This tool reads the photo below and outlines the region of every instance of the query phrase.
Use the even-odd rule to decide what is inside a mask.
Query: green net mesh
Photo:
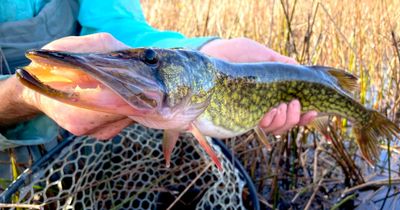
[[[45,209],[167,209],[174,203],[171,209],[245,209],[242,197],[244,182],[239,173],[227,158],[219,151],[220,147],[214,147],[223,165],[223,171],[219,171],[210,161],[190,134],[182,135],[172,155],[171,167],[166,169],[161,146],[162,131],[149,129],[139,125],[135,125],[126,129],[117,137],[109,141],[97,141],[88,137],[78,138],[60,152],[54,160],[36,173],[30,175],[23,186],[14,194],[14,199],[18,199],[20,203],[41,205]]]

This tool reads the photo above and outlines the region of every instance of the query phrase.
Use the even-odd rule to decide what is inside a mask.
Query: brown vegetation
[[[142,2],[148,21],[156,28],[179,31],[188,36],[248,37],[258,41],[281,53],[295,58],[299,63],[309,65],[314,64],[332,66],[352,72],[360,78],[360,89],[355,95],[362,103],[379,110],[398,123],[398,109],[400,101],[400,83],[400,29],[397,25],[400,21],[400,1],[392,0],[383,1],[367,0],[342,1],[338,0],[321,1],[291,0],[270,0],[266,1],[250,0],[192,0],[180,1],[148,0]],[[331,129],[321,136],[311,130],[300,128],[274,141],[275,147],[271,152],[267,152],[251,135],[226,141],[247,168],[258,188],[261,200],[265,206],[276,208],[307,209],[351,208],[358,205],[374,205],[378,208],[387,208],[397,206],[397,196],[392,190],[389,194],[390,184],[398,182],[398,158],[397,141],[388,149],[386,140],[382,141],[382,161],[373,169],[360,159],[351,133],[347,132],[346,122],[337,119],[330,125]],[[365,202],[356,197],[362,192],[372,198]],[[378,175],[383,175],[383,181],[376,182],[370,181]],[[392,159],[387,158],[391,152]]]

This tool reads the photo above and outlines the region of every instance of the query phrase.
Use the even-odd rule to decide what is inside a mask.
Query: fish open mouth
[[[44,93],[50,97],[65,101],[70,100],[74,101],[78,100],[81,94],[95,94],[100,92],[105,86],[91,77],[87,74],[73,66],[61,61],[55,60],[37,55],[35,51],[27,52],[27,57],[32,60],[31,65],[18,69],[17,70],[17,75],[22,82],[27,86],[39,92]]]
[[[65,103],[93,110],[130,115],[135,115],[140,114],[154,108],[158,104],[155,100],[145,95],[143,89],[137,88],[137,84],[121,84],[125,82],[122,74],[120,79],[115,71],[123,67],[107,58],[106,59],[100,54],[76,54],[44,50],[33,50],[27,52],[26,56],[32,61],[31,64],[16,71],[17,76],[24,85],[42,94]],[[136,98],[132,103],[132,97]],[[132,95],[128,95],[133,91]]]

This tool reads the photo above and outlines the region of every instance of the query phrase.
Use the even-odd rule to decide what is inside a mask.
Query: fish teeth
[[[75,85],[77,86],[73,89],[77,92],[81,92],[83,89],[78,85]]]
[[[99,84],[95,87],[91,88],[90,87],[88,88],[83,88],[78,85],[80,84],[77,84],[73,89],[74,92],[90,92],[88,91],[96,92],[100,92],[102,89],[100,85]]]

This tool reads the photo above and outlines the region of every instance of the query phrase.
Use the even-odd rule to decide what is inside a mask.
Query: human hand
[[[22,95],[25,101],[30,105],[32,105],[51,118],[59,125],[77,136],[84,135],[89,135],[101,139],[108,139],[118,134],[125,127],[133,123],[133,121],[124,115],[113,114],[95,111],[73,106],[54,100],[46,96],[40,94],[28,88],[23,87]],[[73,36],[64,38],[54,41],[43,47],[44,49],[64,51],[84,53],[89,52],[107,52],[129,48],[127,46],[117,40],[109,34],[105,33],[100,33],[86,36],[75,37]]]
[[[200,51],[210,56],[233,62],[260,62],[271,61],[282,62],[292,64],[298,64],[294,59],[282,55],[268,48],[253,40],[245,38],[235,38],[233,39],[218,39],[210,42],[203,46]],[[283,103],[277,107],[272,109],[267,113],[264,116],[260,122],[260,126],[266,131],[278,135],[283,133],[289,130],[296,125],[305,125],[309,123],[317,116],[317,112],[313,111],[301,114],[301,106],[299,100],[293,100],[287,104]]]

